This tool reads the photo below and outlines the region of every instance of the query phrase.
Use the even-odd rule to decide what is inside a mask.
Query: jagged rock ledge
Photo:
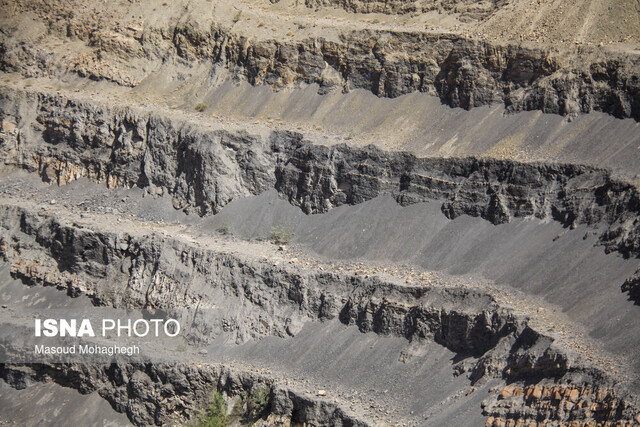
[[[294,262],[279,264],[271,259],[220,250],[179,235],[164,235],[147,230],[142,223],[129,228],[125,222],[109,226],[108,218],[103,217],[99,223],[90,223],[70,213],[54,209],[47,213],[33,207],[28,209],[3,200],[0,206],[0,257],[11,266],[13,276],[30,285],[57,286],[73,296],[88,295],[95,303],[119,307],[176,308],[197,306],[201,308],[224,303],[230,307],[251,306],[239,316],[230,309],[206,322],[208,330],[190,330],[190,339],[201,342],[222,333],[236,333],[237,342],[273,335],[285,338],[294,334],[303,322],[337,320],[348,325],[356,325],[361,331],[403,337],[415,343],[434,342],[470,359],[460,366],[461,372],[467,372],[471,386],[492,379],[563,387],[588,386],[609,390],[617,384],[607,373],[578,355],[555,344],[554,338],[533,329],[525,318],[499,306],[489,294],[472,288],[408,285],[380,278],[328,272],[298,265]],[[100,388],[117,410],[125,411],[134,422],[146,424],[161,401],[152,401],[145,414],[130,414],[130,405],[139,405],[137,398],[125,399],[110,384],[115,381],[120,388],[127,381],[113,377],[113,369],[154,370],[164,368],[153,365],[103,368],[42,364],[38,369],[60,375],[62,384],[68,380],[59,371],[84,372],[75,386],[84,391],[85,383],[103,382],[106,388]],[[631,398],[621,391],[614,400],[607,391],[606,404],[594,412],[581,410],[582,406],[568,407],[564,399],[545,401],[545,420],[628,421],[637,414]],[[509,416],[524,420],[538,419],[542,413],[530,411],[531,398],[510,399]],[[484,411],[494,417],[504,413],[502,399],[486,403]],[[10,377],[15,367],[3,367]]]
[[[17,389],[26,388],[30,383],[52,381],[60,385],[73,388],[84,394],[96,392],[111,404],[116,411],[126,414],[132,423],[139,426],[150,425],[180,425],[198,418],[211,399],[214,392],[222,393],[228,405],[238,408],[237,412],[248,417],[259,418],[263,417],[274,426],[283,423],[306,423],[316,425],[334,425],[362,427],[370,424],[358,419],[334,402],[284,387],[258,373],[217,365],[202,363],[114,363],[107,365],[66,363],[68,364],[36,364],[22,365],[0,364],[0,378]],[[257,393],[263,393],[261,413],[250,413],[256,409],[246,402]]]
[[[392,15],[398,14],[419,13],[425,13],[433,11],[456,13],[460,14],[458,19],[464,22],[486,19],[499,8],[504,6],[509,3],[509,0],[494,0],[483,2],[474,2],[466,0],[446,0],[442,1],[426,0],[403,1],[393,0],[388,1],[372,0],[305,0],[305,5],[310,8],[332,7],[341,8],[356,13],[382,13]],[[271,0],[277,2],[280,0]]]
[[[308,214],[325,212],[336,206],[359,203],[389,193],[402,205],[428,201],[440,201],[444,215],[452,219],[464,214],[481,217],[495,224],[505,223],[516,217],[531,217],[555,220],[568,227],[585,224],[595,227],[607,251],[618,251],[627,257],[640,255],[640,195],[633,185],[612,177],[607,170],[580,165],[547,163],[522,163],[517,161],[473,158],[419,158],[407,152],[386,152],[373,147],[357,148],[342,144],[329,147],[308,143],[300,133],[271,131],[267,137],[238,130],[212,129],[155,114],[144,113],[128,108],[109,108],[94,103],[49,94],[3,89],[0,94],[0,117],[5,125],[0,135],[0,149],[5,163],[39,173],[45,181],[62,185],[82,177],[114,187],[142,187],[154,194],[170,194],[175,208],[204,215],[218,212],[230,201],[274,188],[285,198]]]
[[[69,72],[96,80],[112,81],[125,86],[137,86],[160,64],[175,62],[189,68],[203,63],[216,75],[216,66],[229,70],[231,75],[256,85],[265,84],[277,89],[303,83],[319,84],[323,91],[338,89],[346,91],[358,88],[369,90],[378,96],[393,97],[414,92],[430,93],[439,97],[444,104],[467,109],[501,102],[510,111],[540,110],[546,113],[569,115],[599,111],[623,118],[640,119],[640,101],[639,56],[634,53],[605,52],[594,46],[573,46],[560,50],[552,48],[469,39],[459,34],[416,31],[361,29],[341,32],[331,39],[316,36],[298,37],[285,41],[252,37],[238,32],[221,22],[198,22],[198,16],[188,14],[162,27],[132,22],[128,26],[115,23],[113,31],[96,31],[101,26],[96,22],[74,21],[71,6],[54,8],[30,3],[14,6],[14,13],[24,10],[38,15],[48,32],[44,37],[56,36],[60,40],[79,39],[88,49],[84,53],[60,55],[50,51],[42,44],[33,44],[8,30],[0,40],[1,70],[20,73],[26,77],[41,76],[57,77]],[[483,15],[483,11],[471,8],[470,13]],[[383,2],[386,7],[399,2]]]
[[[355,324],[363,331],[404,337],[411,340],[430,339],[456,352],[479,356],[493,348],[503,338],[523,330],[527,322],[500,308],[490,295],[472,289],[411,286],[384,280],[376,276],[341,274],[301,266],[296,263],[280,263],[200,245],[188,239],[161,235],[139,224],[139,232],[102,229],[95,225],[82,225],[82,218],[67,219],[5,203],[0,205],[0,256],[11,265],[12,275],[31,285],[55,286],[74,296],[87,295],[99,306],[175,309],[193,307],[208,308],[221,298],[241,301],[252,306],[252,314],[240,316],[245,322],[237,325],[231,309],[217,331],[207,331],[211,338],[222,331],[236,332],[239,342],[268,335],[283,337],[291,335],[291,326],[303,321],[338,319],[346,324]]]

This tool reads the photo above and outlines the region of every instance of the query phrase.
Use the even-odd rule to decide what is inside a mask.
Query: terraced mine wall
[[[49,381],[87,393],[96,392],[110,403],[115,410],[126,414],[134,425],[164,425],[174,423],[180,424],[198,419],[198,408],[206,407],[214,390],[225,395],[231,404],[237,405],[237,416],[245,421],[259,419],[264,414],[255,410],[265,411],[270,415],[267,421],[278,423],[287,420],[303,423],[360,427],[366,424],[346,414],[336,405],[330,402],[314,400],[290,390],[275,386],[267,379],[255,374],[234,371],[224,367],[191,363],[149,364],[104,365],[56,364],[20,366],[0,366],[0,375],[6,382],[19,389],[34,381]],[[261,402],[263,407],[253,408],[247,402],[258,393],[262,393],[267,397]]]
[[[57,58],[39,47],[2,40],[0,70],[20,73],[26,77],[55,76],[68,71],[97,80],[112,81],[124,86],[136,86],[149,75],[144,71],[170,59],[189,67],[198,64],[210,64],[213,77],[217,66],[229,71],[231,75],[257,85],[262,83],[278,89],[299,84],[320,84],[322,93],[335,88],[344,91],[361,88],[383,97],[395,97],[413,92],[436,94],[445,105],[466,108],[501,103],[510,111],[540,110],[546,113],[569,115],[599,111],[619,117],[640,119],[640,82],[638,74],[640,59],[634,54],[603,53],[593,46],[572,46],[561,52],[553,49],[467,39],[460,34],[411,31],[357,30],[342,33],[332,40],[320,37],[290,40],[256,39],[237,34],[223,24],[196,25],[187,19],[178,21],[174,27],[123,25],[110,32],[95,31],[96,22],[71,22],[65,26],[70,10],[50,8],[40,5],[36,9],[52,33],[64,38],[70,35],[99,50],[101,55]],[[444,7],[459,8],[463,2],[444,2]],[[345,3],[377,6],[375,2]],[[112,63],[109,55],[115,55],[120,59]],[[127,68],[126,61],[139,66]],[[24,8],[31,12],[33,4]],[[384,2],[391,7],[397,3]]]
[[[364,426],[368,424],[353,417],[331,402],[311,398],[272,384],[268,378],[217,366],[175,363],[177,364],[75,365],[71,364],[16,366],[7,365],[0,367],[0,375],[6,382],[19,389],[34,381],[53,381],[61,385],[79,390],[84,393],[97,392],[118,411],[125,413],[135,425],[163,425],[173,422],[183,422],[197,418],[198,412],[194,408],[205,406],[214,390],[225,394],[232,404],[243,405],[244,415],[249,418],[253,415],[245,402],[257,391],[268,392],[265,408],[268,414],[267,422],[303,422],[319,425]],[[594,425],[608,423],[612,425],[632,425],[632,418],[627,418],[631,408],[610,389],[597,387],[556,385],[552,386],[504,386],[497,397],[483,404],[488,426],[498,426],[518,422],[523,423],[541,421],[572,425]],[[533,410],[544,415],[534,415]]]
[[[378,278],[302,270],[297,266],[277,266],[265,261],[258,262],[229,253],[200,249],[187,243],[154,235],[147,237],[84,228],[58,222],[58,218],[26,211],[16,207],[2,206],[1,219],[4,229],[0,243],[4,260],[11,263],[14,276],[32,284],[61,287],[73,295],[87,294],[96,304],[118,307],[161,308],[165,309],[198,307],[202,309],[213,306],[217,297],[236,298],[252,303],[256,315],[245,316],[244,324],[235,324],[230,313],[228,322],[220,319],[218,332],[236,332],[239,341],[269,335],[284,337],[291,335],[291,325],[303,319],[325,320],[339,318],[344,324],[356,324],[363,331],[404,337],[408,339],[430,339],[454,351],[478,356],[485,353],[502,338],[523,328],[513,316],[501,311],[489,296],[459,289],[413,288],[382,281]],[[286,316],[294,308],[295,317]],[[185,282],[191,284],[183,290]]]
[[[122,18],[112,9],[74,14],[77,2],[52,3],[18,0],[10,2],[12,16],[34,20],[27,31],[4,21],[0,39],[0,71],[24,89],[0,86],[0,153],[7,170],[23,169],[52,184],[64,185],[82,178],[114,188],[142,188],[147,194],[171,197],[174,208],[200,217],[216,214],[233,201],[273,190],[309,216],[390,194],[401,207],[430,201],[450,220],[467,214],[500,225],[521,217],[554,221],[568,228],[588,225],[606,252],[618,251],[625,258],[640,257],[640,198],[636,187],[602,169],[582,165],[475,158],[420,158],[407,152],[386,152],[373,147],[311,144],[301,132],[249,131],[217,121],[175,119],[182,114],[155,114],[132,108],[109,106],[49,85],[62,84],[77,92],[100,84],[139,103],[147,96],[145,84],[171,81],[175,101],[206,93],[222,81],[244,81],[278,90],[315,84],[321,94],[362,89],[389,99],[416,92],[437,96],[445,106],[468,108],[499,104],[506,112],[539,111],[571,117],[595,111],[640,121],[640,57],[636,51],[585,44],[561,42],[551,45],[475,40],[460,32],[359,24],[355,21],[298,33],[258,24],[247,32],[234,26],[238,12],[204,15],[186,5],[158,13],[159,20],[143,20],[141,15]],[[601,357],[584,336],[572,341],[573,325],[561,330],[543,315],[531,319],[537,308],[526,304],[521,312],[503,303],[487,288],[438,283],[432,286],[347,271],[332,272],[291,259],[283,262],[235,249],[247,243],[229,238],[234,250],[212,243],[219,237],[191,235],[126,216],[110,219],[107,211],[79,213],[64,203],[11,196],[8,189],[0,199],[0,260],[9,266],[12,277],[31,287],[55,287],[71,297],[87,296],[97,306],[174,310],[197,307],[207,319],[189,329],[184,338],[198,348],[219,339],[248,345],[278,337],[280,344],[301,337],[303,325],[329,325],[405,341],[427,353],[434,347],[453,358],[438,365],[422,359],[423,368],[444,369],[441,378],[457,378],[441,404],[459,410],[460,387],[489,393],[482,403],[476,393],[472,410],[486,417],[486,425],[629,425],[640,422],[639,403],[628,382],[637,381],[634,373],[615,371],[619,365]],[[277,377],[197,356],[194,361],[117,362],[110,364],[0,363],[0,377],[17,390],[36,382],[51,382],[86,393],[97,393],[136,425],[182,423],[195,420],[214,392],[222,393],[228,405],[240,404],[237,416],[256,417],[249,403],[257,392],[263,397],[260,413],[267,423],[360,426],[374,424],[369,405],[359,413],[345,409],[349,402],[285,386]],[[308,8],[335,7],[358,13],[412,14],[438,10],[457,14],[460,21],[483,21],[509,2],[453,0],[411,2],[364,0],[305,0]],[[623,284],[621,291],[640,304],[640,271]],[[27,77],[44,78],[32,89]]]
[[[341,145],[329,147],[310,144],[298,133],[273,131],[266,138],[242,131],[211,130],[157,115],[140,113],[130,109],[114,109],[62,97],[15,91],[2,96],[2,120],[13,130],[3,133],[0,147],[6,163],[39,173],[45,181],[65,184],[81,177],[113,187],[142,187],[154,194],[170,194],[175,208],[204,215],[217,212],[231,201],[244,196],[256,195],[274,187],[284,198],[308,214],[321,213],[344,204],[355,204],[389,193],[403,206],[430,200],[442,202],[441,210],[449,219],[465,214],[483,218],[497,225],[518,217],[550,218],[568,227],[585,224],[596,227],[606,251],[618,251],[625,256],[638,256],[640,249],[640,226],[636,219],[640,209],[640,199],[635,186],[613,178],[606,170],[578,165],[539,163],[523,163],[507,160],[468,158],[419,158],[404,152],[384,152],[373,147],[357,148]]]
[[[360,88],[369,90],[380,96],[394,97],[417,91],[435,94],[446,104],[453,107],[469,108],[501,102],[512,111],[534,110],[563,115],[601,111],[620,117],[640,118],[640,85],[637,73],[639,59],[626,56],[603,58],[584,67],[578,59],[573,67],[568,67],[554,53],[538,49],[507,45],[498,45],[466,39],[456,35],[362,30],[342,34],[338,43],[317,39],[303,40],[294,44],[269,41],[258,43],[227,33],[224,28],[212,28],[209,34],[193,33],[190,27],[176,28],[174,40],[177,54],[189,60],[208,58],[244,76],[253,84],[268,84],[277,88],[296,83],[317,83],[327,88],[338,86],[345,90]],[[577,58],[586,53],[577,52]]]
[[[59,287],[73,296],[87,295],[98,305],[171,309],[196,306],[200,309],[223,303],[230,308],[219,317],[206,320],[207,330],[190,330],[187,336],[194,342],[202,342],[224,333],[235,334],[237,343],[270,335],[284,337],[296,335],[297,325],[307,321],[338,321],[347,325],[356,325],[361,331],[403,337],[413,342],[435,342],[472,361],[462,369],[469,372],[470,385],[497,378],[510,382],[531,381],[554,384],[594,384],[605,391],[601,398],[585,396],[577,406],[570,386],[558,386],[559,398],[525,393],[502,394],[487,402],[484,411],[493,418],[530,420],[540,418],[539,413],[532,414],[527,408],[543,404],[548,410],[544,418],[562,421],[575,420],[621,421],[633,419],[636,409],[623,395],[616,396],[612,388],[615,382],[605,373],[555,344],[553,339],[529,326],[528,321],[497,304],[490,295],[464,288],[411,286],[361,275],[329,273],[313,268],[301,268],[294,263],[279,265],[268,260],[201,247],[184,239],[149,234],[143,229],[134,234],[98,226],[79,225],[80,217],[59,218],[56,214],[22,208],[3,202],[0,211],[0,257],[11,266],[12,275],[30,285]],[[115,363],[110,365],[50,364],[5,364],[0,367],[1,376],[14,387],[22,387],[30,381],[53,381],[86,393],[97,391],[118,411],[126,413],[134,424],[167,423],[171,414],[183,421],[194,417],[203,400],[214,390],[223,391],[230,397],[249,394],[256,383],[266,382],[254,373],[238,379],[221,367],[204,364]],[[325,401],[299,397],[292,391],[271,388],[269,413],[303,422],[362,425]],[[598,411],[582,412],[583,399],[586,405],[596,404]],[[250,307],[237,313],[237,307]]]
[[[601,371],[554,344],[553,339],[529,326],[527,320],[498,305],[489,294],[461,288],[414,287],[370,277],[287,266],[201,246],[187,240],[144,232],[126,232],[105,227],[80,225],[82,221],[7,202],[0,208],[0,256],[11,265],[12,275],[29,285],[56,286],[72,296],[87,295],[98,305],[171,309],[198,306],[204,308],[223,298],[234,307],[249,305],[251,314],[220,316],[209,320],[207,330],[190,330],[189,339],[200,343],[221,334],[233,334],[239,343],[270,335],[285,338],[296,334],[297,325],[309,321],[335,321],[356,326],[363,332],[403,337],[413,342],[433,342],[474,361],[466,367],[471,385],[494,378],[509,382],[540,382],[548,388],[503,392],[486,402],[483,411],[495,425],[511,420],[550,419],[562,422],[631,422],[636,411],[632,403],[612,392],[615,382]],[[40,174],[42,180],[63,185],[83,177],[115,187],[141,187],[153,194],[171,195],[175,208],[201,215],[216,213],[231,201],[271,189],[308,214],[322,213],[343,204],[355,204],[389,193],[402,205],[436,200],[449,219],[466,213],[499,224],[521,217],[549,218],[569,227],[585,224],[595,227],[606,250],[616,250],[627,256],[638,256],[637,237],[638,194],[633,186],[612,178],[607,171],[583,166],[468,158],[432,159],[343,145],[330,147],[309,144],[299,133],[275,132],[261,136],[242,131],[204,129],[194,124],[129,109],[109,108],[82,100],[11,90],[2,95],[2,150],[6,164]],[[225,382],[219,368],[133,364],[92,367],[41,364],[32,366],[2,365],[2,377],[18,388],[24,381],[49,379],[88,392],[96,390],[137,425],[169,421],[161,407],[178,408],[176,401],[145,392],[136,382],[142,375],[152,388],[178,387],[187,372],[201,379],[175,412],[182,421],[193,417],[205,394]],[[274,399],[269,413],[305,422],[357,425],[361,422],[318,399],[295,398],[283,390],[284,397]],[[246,394],[258,377],[249,374],[248,387],[226,393],[229,397]],[[170,369],[178,372],[168,380],[160,374],[148,373]],[[124,398],[123,387],[140,391]],[[594,383],[601,392],[585,389]]]

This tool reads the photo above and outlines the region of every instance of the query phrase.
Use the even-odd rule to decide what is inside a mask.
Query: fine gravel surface
[[[84,395],[72,388],[65,387],[52,383],[41,384],[35,383],[22,390],[16,390],[3,381],[0,385],[0,409],[3,415],[3,426],[17,426],[31,427],[47,425],[89,425],[109,427],[132,426],[126,415],[113,410],[109,403],[96,394]]]

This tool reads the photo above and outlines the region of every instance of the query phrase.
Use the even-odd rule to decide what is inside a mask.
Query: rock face
[[[141,426],[193,422],[199,415],[198,407],[205,407],[215,391],[222,393],[231,403],[246,400],[255,390],[262,389],[269,390],[265,406],[272,418],[278,418],[289,423],[307,423],[317,425],[338,425],[358,427],[367,425],[347,415],[336,405],[325,401],[314,401],[293,391],[273,386],[268,379],[255,374],[240,372],[217,366],[190,364],[113,364],[109,365],[80,365],[76,364],[34,365],[22,367],[7,365],[0,367],[0,378],[19,389],[34,381],[49,381],[87,393],[97,392],[112,405],[115,410],[126,413],[133,424]]]
[[[608,251],[618,251],[625,256],[639,255],[640,225],[633,221],[640,211],[640,198],[634,186],[614,178],[605,170],[584,166],[469,158],[457,159],[418,158],[410,153],[381,151],[373,147],[354,148],[343,145],[328,147],[309,144],[299,133],[273,131],[267,138],[243,132],[203,129],[193,125],[127,109],[116,110],[64,98],[13,92],[3,97],[5,115],[3,120],[22,124],[21,132],[0,133],[0,149],[4,153],[5,163],[39,173],[45,181],[65,184],[81,177],[105,183],[110,187],[142,187],[154,194],[171,194],[175,207],[205,215],[217,212],[232,200],[274,188],[285,198],[308,214],[322,213],[342,204],[355,204],[389,193],[402,205],[436,200],[442,203],[442,213],[452,219],[464,214],[481,217],[496,225],[516,217],[550,218],[572,228],[579,224],[602,227],[600,239]]]
[[[227,253],[193,247],[180,240],[80,228],[15,207],[3,206],[0,217],[5,230],[13,230],[0,237],[3,259],[13,265],[13,274],[28,283],[62,287],[71,295],[87,294],[96,304],[109,306],[171,309],[212,306],[222,296],[251,303],[253,315],[236,316],[230,309],[226,319],[217,319],[216,331],[197,339],[208,339],[222,332],[234,332],[239,342],[267,335],[287,337],[287,325],[304,320],[340,319],[344,324],[357,324],[361,330],[416,339],[430,339],[456,352],[481,355],[497,345],[498,341],[520,329],[520,322],[506,312],[501,311],[489,296],[460,290],[445,290],[434,288],[409,288],[372,277],[344,275],[314,270],[307,271],[294,266],[277,266],[265,261],[259,262]],[[176,292],[185,281],[192,285],[184,292]],[[46,241],[52,244],[43,247],[39,242]]]
[[[546,386],[538,385],[525,387],[511,386],[505,386],[495,401],[485,404],[484,409],[490,415],[486,422],[486,426],[526,425],[526,421],[518,417],[514,417],[510,409],[514,405],[521,405],[523,400],[526,406],[537,413],[545,413],[550,419],[555,420],[567,418],[572,420],[566,425],[575,426],[594,426],[604,423],[617,413],[623,411],[625,404],[616,397],[615,391],[611,390],[588,387],[558,386]],[[592,421],[585,422],[582,417],[585,413],[593,417]]]
[[[460,19],[463,21],[480,20],[485,19],[491,15],[494,11],[509,4],[509,0],[493,0],[487,1],[459,0],[428,0],[406,1],[399,0],[393,1],[363,0],[305,0],[306,6],[316,8],[328,6],[342,8],[349,11],[357,13],[377,13],[392,14],[423,13],[433,11],[438,11],[461,14]]]
[[[636,323],[625,295],[640,305],[640,270],[622,285],[602,277],[614,271],[617,280],[634,271],[631,258],[640,258],[640,195],[637,186],[609,170],[578,164],[560,164],[548,158],[561,150],[569,160],[574,146],[588,152],[574,158],[613,162],[633,152],[640,115],[640,55],[634,45],[640,38],[640,26],[620,23],[612,11],[601,26],[592,21],[614,1],[582,2],[503,0],[311,0],[288,2],[177,0],[169,2],[115,0],[111,2],[0,0],[0,188],[0,272],[20,281],[13,290],[26,306],[49,301],[38,292],[66,291],[62,301],[86,295],[95,306],[197,312],[185,323],[184,348],[170,352],[157,346],[159,359],[92,364],[40,362],[0,364],[0,378],[17,390],[44,381],[101,396],[136,425],[184,424],[194,421],[213,398],[220,395],[239,423],[260,418],[259,425],[388,425],[393,419],[378,403],[401,406],[395,413],[414,424],[444,425],[462,407],[490,426],[559,425],[629,425],[639,421],[637,376],[627,362],[628,336],[613,330]],[[280,248],[231,235],[226,224],[213,232],[207,227],[257,201],[268,190],[289,202],[256,213],[261,226],[277,215],[319,215],[384,196],[384,207],[349,218],[346,229],[385,210],[385,218],[400,218],[391,230],[441,221],[419,236],[438,235],[427,244],[395,248],[394,254],[418,256],[443,248],[440,268],[475,275],[456,282],[428,281],[409,264],[394,270],[330,266],[282,238]],[[378,120],[384,128],[424,119],[430,126],[412,128],[384,146],[409,150],[422,143],[422,153],[447,156],[468,143],[489,157],[419,157],[408,151],[384,151],[365,144],[347,128]],[[599,111],[624,120],[566,122],[531,113],[494,120],[498,114],[534,111],[569,117]],[[82,208],[69,206],[88,194],[55,188],[83,178],[102,185],[102,201],[87,197]],[[339,123],[354,145],[339,144],[318,125],[359,108],[358,117]],[[3,321],[19,332],[32,319],[17,308],[1,303]],[[525,258],[538,257],[561,228],[588,227],[584,238],[572,235],[528,265]],[[458,255],[485,250],[467,243],[482,234],[475,242],[502,247],[467,263],[455,261]],[[589,253],[565,257],[541,276],[539,266],[560,252],[589,246]],[[488,130],[482,143],[458,140],[457,129],[470,135],[489,122],[508,129]],[[339,211],[334,211],[313,236],[341,234]],[[573,307],[574,289],[588,303],[611,304],[605,314]],[[399,372],[404,395],[392,396],[380,384]],[[517,291],[497,283],[511,265],[513,277],[525,283]],[[422,142],[423,129],[441,132],[450,119],[465,124]],[[335,361],[363,372],[317,374]],[[308,353],[336,340],[329,362]],[[355,253],[360,243],[339,241],[331,250]],[[607,133],[614,126],[620,143],[590,142]],[[486,105],[484,115],[455,109],[438,118],[443,105],[468,110]],[[521,252],[512,248],[539,231],[542,237]],[[540,307],[558,295],[567,313]],[[619,252],[614,264],[590,246],[595,242],[605,252]],[[619,0],[623,21],[638,14],[623,10],[635,0]],[[228,101],[246,88],[259,99]],[[273,105],[291,124],[277,118],[281,130],[273,130]],[[409,103],[418,98],[424,107],[408,118]],[[1,344],[0,356],[16,351],[18,343]],[[502,238],[509,222],[523,234]],[[567,39],[564,22],[582,23]],[[292,121],[313,117],[315,131]],[[373,93],[382,107],[367,117]],[[143,208],[122,207],[144,195]],[[610,355],[598,347],[602,342],[618,346]],[[379,119],[404,101],[403,112]],[[384,373],[361,389],[360,379]],[[613,28],[615,33],[594,36],[594,29]],[[417,222],[401,215],[429,212]],[[508,26],[536,29],[526,36]],[[575,272],[591,261],[589,275]],[[169,226],[156,218],[181,218]],[[106,206],[115,200],[126,212]],[[467,214],[482,220],[453,220]],[[499,160],[501,156],[538,161]],[[579,140],[593,129],[595,137]]]
[[[38,11],[53,33],[70,31],[87,45],[100,47],[99,54],[92,52],[59,58],[40,46],[28,44],[18,38],[4,37],[1,69],[29,76],[54,76],[64,69],[96,80],[109,80],[125,86],[137,86],[148,74],[144,70],[172,58],[179,62],[206,64],[210,67],[222,67],[255,85],[266,84],[277,89],[303,83],[320,85],[323,92],[335,88],[346,91],[359,88],[368,90],[379,96],[394,97],[414,92],[435,93],[446,105],[468,109],[501,102],[510,111],[538,110],[548,113],[567,115],[600,111],[619,117],[640,119],[640,85],[638,75],[640,60],[636,54],[603,53],[594,46],[569,47],[564,53],[548,47],[526,47],[522,45],[469,39],[459,34],[365,29],[341,32],[337,38],[307,37],[290,41],[272,39],[260,40],[232,31],[228,26],[216,22],[200,25],[188,19],[178,20],[174,27],[140,26],[134,22],[129,25],[118,25],[112,32],[96,31],[97,22],[71,22],[68,27],[59,28],[60,23],[68,19],[65,8]],[[466,1],[423,2],[425,10],[435,7],[462,12],[462,16],[484,16],[486,12],[501,6],[504,2],[482,2],[483,6]],[[420,3],[402,2],[365,2],[339,2],[347,8],[386,8],[404,10]]]
[[[640,269],[634,275],[626,280],[621,286],[621,290],[629,295],[629,298],[635,302],[636,304],[640,304]]]
[[[338,320],[347,325],[356,325],[363,332],[402,337],[415,343],[434,342],[469,360],[461,364],[462,372],[468,371],[471,385],[494,379],[551,383],[599,384],[603,387],[613,387],[612,378],[586,361],[554,343],[554,339],[530,327],[527,320],[502,307],[488,294],[470,289],[414,286],[348,273],[331,273],[295,265],[279,265],[247,255],[194,246],[184,239],[151,235],[141,226],[137,232],[127,233],[107,227],[77,225],[78,218],[62,219],[53,214],[39,213],[4,203],[0,209],[0,257],[10,265],[13,276],[30,285],[57,286],[73,296],[87,295],[97,304],[118,307],[135,307],[173,309],[196,306],[203,309],[218,303],[230,307],[223,315],[206,319],[207,330],[191,329],[186,336],[194,342],[204,342],[223,333],[235,335],[237,343],[272,335],[280,337],[292,335],[290,325],[311,321]],[[51,380],[87,393],[96,391],[136,424],[164,424],[173,418],[183,421],[192,417],[206,395],[215,389],[231,396],[247,394],[259,379],[254,375],[240,380],[223,368],[208,365],[123,363],[111,365],[37,364],[29,367],[7,364],[0,369],[3,379],[19,388],[31,380]],[[333,405],[295,397],[291,390],[271,390],[271,413],[301,422],[360,425]],[[546,404],[545,420],[627,420],[634,415],[635,408],[623,397],[593,413],[570,410],[561,398]],[[542,417],[542,410],[530,415],[531,399],[522,401],[510,399],[509,416],[524,420]],[[503,396],[485,408],[486,415],[505,416]],[[300,405],[306,406],[308,411],[295,410]]]

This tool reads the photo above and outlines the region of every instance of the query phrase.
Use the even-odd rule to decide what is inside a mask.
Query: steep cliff
[[[446,105],[468,109],[501,102],[509,111],[539,110],[548,113],[573,116],[599,110],[618,117],[640,118],[640,93],[637,52],[605,51],[594,45],[573,45],[557,48],[474,38],[450,31],[438,32],[409,29],[371,28],[340,30],[331,37],[304,34],[307,23],[298,25],[298,31],[283,39],[265,33],[264,23],[250,31],[256,22],[246,22],[246,31],[210,16],[188,6],[173,10],[157,24],[144,24],[137,18],[125,15],[122,22],[116,19],[124,12],[106,9],[89,15],[85,12],[73,15],[73,6],[50,8],[39,3],[19,2],[15,10],[34,10],[40,17],[41,32],[25,41],[16,26],[9,26],[2,42],[2,70],[20,73],[26,77],[57,76],[69,71],[98,80],[110,80],[126,86],[137,86],[163,63],[206,64],[210,67],[222,67],[253,84],[281,88],[302,84],[319,84],[324,92],[335,87],[344,91],[362,88],[384,97],[395,97],[413,92],[436,94]],[[64,41],[69,34],[84,46],[77,53],[57,54],[57,48],[44,40],[52,33]],[[112,25],[107,32],[104,22],[98,21],[100,16]]]
[[[3,261],[10,264],[13,276],[32,286],[54,286],[74,296],[88,296],[98,305],[171,309],[196,307],[200,310],[225,305],[224,314],[205,319],[206,329],[190,329],[186,336],[194,342],[203,343],[221,334],[232,334],[238,344],[272,335],[285,339],[296,335],[300,324],[335,320],[381,336],[398,336],[413,342],[414,349],[434,343],[458,354],[458,375],[465,374],[471,388],[497,379],[510,383],[523,380],[545,384],[564,398],[513,391],[508,414],[504,410],[506,391],[485,402],[485,414],[502,419],[539,420],[543,412],[526,409],[539,404],[546,408],[544,419],[559,421],[631,421],[636,412],[633,400],[622,391],[615,395],[616,380],[591,361],[529,326],[529,319],[502,306],[488,293],[472,288],[423,284],[409,285],[351,272],[325,272],[323,267],[303,267],[295,258],[281,265],[243,248],[242,253],[221,251],[214,243],[199,242],[179,233],[157,234],[142,223],[90,224],[86,215],[82,217],[57,207],[44,214],[33,207],[21,208],[5,197],[2,204],[0,245]],[[109,366],[74,364],[36,364],[30,367],[7,363],[2,366],[2,377],[15,387],[23,387],[26,381],[51,381],[89,393],[96,391],[121,412],[126,412],[132,422],[141,425],[193,418],[212,390],[224,391],[228,397],[248,394],[257,383],[271,382],[254,374],[232,373],[223,365],[150,362],[146,364],[118,362]],[[302,422],[327,423],[360,423],[334,406],[298,397],[295,393],[272,386],[270,413]],[[606,390],[575,404],[571,383]],[[300,414],[299,405],[308,405],[313,411]],[[596,404],[592,412],[579,410]],[[123,389],[135,390],[124,397]]]
[[[381,151],[373,147],[354,148],[344,145],[330,147],[308,144],[302,134],[275,131],[264,137],[247,133],[205,129],[193,124],[172,121],[156,114],[146,114],[127,109],[112,109],[64,98],[37,95],[13,116],[5,115],[5,122],[22,123],[23,131],[3,132],[1,149],[5,153],[5,163],[39,173],[45,181],[65,184],[82,177],[114,187],[142,187],[152,193],[172,195],[174,207],[204,215],[218,212],[232,200],[274,188],[285,198],[308,214],[321,213],[344,204],[356,204],[389,193],[403,206],[430,200],[440,201],[445,216],[452,219],[464,214],[481,217],[497,225],[518,217],[550,218],[568,227],[584,224],[600,228],[601,241],[608,251],[617,250],[625,256],[636,256],[638,252],[638,226],[635,220],[640,206],[635,186],[613,178],[606,170],[578,165],[565,165],[471,158],[423,159],[408,153]],[[10,105],[17,105],[24,94],[16,91],[4,100]]]

